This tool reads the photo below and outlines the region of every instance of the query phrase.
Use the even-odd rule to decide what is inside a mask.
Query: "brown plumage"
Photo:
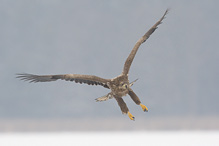
[[[141,44],[144,43],[157,28],[158,25],[161,24],[162,20],[164,19],[166,14],[168,13],[168,9],[167,9],[164,14],[159,21],[152,26],[145,34],[145,35],[140,38],[135,45],[125,62],[122,74],[112,79],[106,79],[91,75],[70,74],[60,75],[41,75],[25,74],[27,73],[21,74],[17,74],[17,78],[19,78],[22,80],[36,83],[37,82],[46,82],[55,81],[59,79],[69,81],[73,81],[80,84],[84,83],[90,85],[100,85],[111,90],[111,92],[106,95],[96,99],[96,101],[105,101],[112,98],[115,98],[119,105],[121,109],[122,113],[127,114],[131,120],[134,120],[134,116],[130,113],[128,108],[122,97],[128,94],[136,104],[141,106],[143,110],[144,111],[148,111],[148,108],[144,105],[143,105],[138,97],[130,87],[132,86],[135,81],[131,83],[129,83],[128,76],[129,70],[135,56]]]

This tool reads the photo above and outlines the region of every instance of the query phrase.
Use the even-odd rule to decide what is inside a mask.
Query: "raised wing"
[[[59,79],[69,81],[74,81],[74,82],[82,84],[83,83],[90,85],[100,85],[106,88],[109,88],[107,84],[110,80],[108,79],[104,79],[96,76],[90,75],[71,74],[57,75],[37,75],[29,74],[23,73],[25,74],[17,74],[17,78],[20,78],[22,80],[36,83],[37,82],[46,82],[55,81]]]
[[[142,43],[144,43],[157,28],[158,25],[162,23],[162,21],[165,17],[165,16],[168,12],[169,10],[167,9],[164,14],[159,21],[155,24],[147,31],[145,35],[140,38],[135,45],[130,54],[126,60],[126,62],[125,62],[123,70],[123,74],[127,75],[129,71],[131,64],[135,56],[137,51],[138,51],[138,49]]]

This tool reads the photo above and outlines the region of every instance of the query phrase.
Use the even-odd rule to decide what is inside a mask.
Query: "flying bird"
[[[131,87],[135,82],[136,80],[130,83],[128,78],[129,72],[131,65],[140,45],[146,41],[150,36],[158,27],[158,25],[162,23],[162,21],[168,13],[168,9],[167,9],[162,17],[137,41],[134,47],[125,62],[122,73],[118,76],[114,78],[110,79],[105,79],[97,76],[91,75],[72,74],[54,75],[39,75],[29,74],[25,73],[17,74],[17,78],[19,78],[22,80],[36,83],[37,82],[46,82],[55,81],[59,79],[69,81],[73,81],[80,84],[84,83],[90,85],[98,85],[102,86],[111,90],[109,93],[103,96],[96,99],[96,101],[105,101],[112,98],[116,99],[117,102],[123,114],[128,114],[129,118],[134,121],[135,117],[130,113],[128,108],[122,97],[127,95],[127,93],[136,104],[141,106],[141,107],[144,112],[148,112],[148,108],[144,105],[143,105],[138,97],[135,93],[131,88]]]

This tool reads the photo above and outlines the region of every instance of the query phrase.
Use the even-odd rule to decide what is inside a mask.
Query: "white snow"
[[[67,132],[51,133],[47,132],[43,133],[0,133],[0,146],[89,146],[118,146],[116,145],[124,146],[122,145],[129,146],[171,146],[219,146],[219,131],[150,131],[148,132]]]

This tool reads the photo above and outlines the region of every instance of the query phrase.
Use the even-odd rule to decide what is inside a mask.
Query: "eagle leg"
[[[141,104],[141,102],[139,98],[138,97],[130,87],[129,92],[130,93],[128,93],[132,99],[136,104],[141,106],[141,107],[144,112],[148,112],[148,109],[145,105]]]
[[[135,119],[135,117],[129,112],[128,111],[128,115],[130,119],[134,121]]]
[[[118,105],[119,105],[121,110],[123,114],[128,114],[129,118],[132,120],[134,120],[135,119],[133,115],[130,113],[128,108],[126,104],[122,98],[120,97],[115,97],[116,101],[117,99]]]
[[[148,112],[148,108],[144,105],[140,103],[140,105],[142,109],[144,112]]]

